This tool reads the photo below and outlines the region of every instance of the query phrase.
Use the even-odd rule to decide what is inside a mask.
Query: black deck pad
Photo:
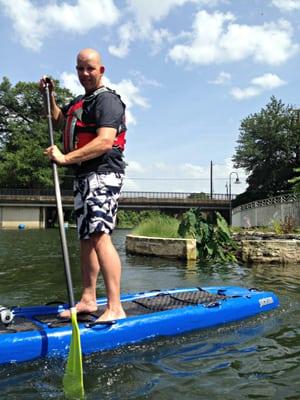
[[[226,299],[226,296],[220,295],[214,295],[202,290],[197,291],[193,291],[170,294],[159,294],[154,297],[145,298],[133,301],[149,310],[154,311],[163,311],[167,310],[180,308],[192,305],[196,306],[197,305],[202,304],[206,305],[217,301]]]
[[[21,332],[36,330],[40,330],[41,328],[36,324],[29,319],[28,318],[18,317],[14,317],[13,321],[9,324],[8,325],[0,324],[0,334],[16,333]]]
[[[160,293],[150,297],[141,298],[136,300],[122,302],[123,307],[127,317],[129,317],[151,313],[155,312],[181,308],[188,306],[196,306],[201,304],[206,305],[212,304],[227,298],[226,296],[217,294],[211,294],[201,289],[198,290],[173,293]],[[8,327],[0,326],[0,334],[42,329],[29,319],[16,317]],[[71,324],[71,319],[62,319],[56,314],[37,315],[33,318],[38,322],[46,324],[51,328],[55,328]],[[77,321],[81,323],[88,323],[93,322],[105,311],[105,305],[98,307],[97,311],[90,314],[88,313],[83,313],[77,314]]]
[[[155,312],[181,308],[192,305],[195,306],[202,304],[206,305],[214,303],[218,301],[226,299],[225,295],[211,294],[201,289],[193,291],[181,292],[172,294],[166,293],[162,293],[146,298],[142,298],[137,300],[121,302],[127,317],[129,317],[151,313]],[[70,319],[61,319],[56,316],[46,315],[48,316],[37,316],[36,318],[41,322],[46,323],[52,328],[72,323]],[[85,313],[81,313],[77,315],[78,322],[87,322],[87,323],[95,321],[105,310],[105,306],[100,306],[97,311],[91,314]]]
[[[57,314],[53,315],[41,315],[35,316],[35,319],[40,322],[47,324],[51,328],[55,328],[67,325],[71,323],[71,319],[60,318]],[[145,314],[153,312],[153,311],[145,309],[145,307],[130,301],[126,302],[123,302],[123,307],[127,317]],[[101,316],[105,310],[105,306],[99,306],[96,312],[91,313],[83,313],[77,314],[77,321],[81,323],[87,323],[94,322],[97,318]]]
[[[39,315],[35,316],[35,319],[40,322],[47,324],[51,328],[63,326],[67,325],[71,323],[71,319],[69,318],[62,318],[57,314],[50,314],[45,315]],[[102,311],[101,312],[99,307],[98,310],[92,313],[81,313],[77,314],[77,321],[82,323],[87,322],[85,323],[92,322],[100,316],[104,310],[104,307]]]

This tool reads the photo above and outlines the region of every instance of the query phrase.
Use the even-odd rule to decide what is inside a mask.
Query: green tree
[[[300,156],[300,128],[298,114],[292,106],[287,106],[273,96],[268,104],[257,113],[247,116],[241,123],[238,144],[233,160],[236,168],[244,168],[249,174],[247,179],[248,187],[245,193],[237,197],[236,202],[244,202],[276,195],[291,190],[291,185],[289,180],[295,176],[294,168],[299,166]]]
[[[210,197],[209,195],[203,192],[198,192],[200,193],[191,193],[189,196],[190,199],[209,199]]]
[[[18,82],[14,87],[5,76],[0,84],[0,186],[6,186],[24,188],[30,187],[35,188],[47,187],[52,186],[52,172],[49,166],[49,162],[43,154],[43,150],[48,146],[48,133],[47,120],[45,117],[43,109],[43,101],[36,82]],[[55,82],[58,104],[63,104],[71,98],[71,93],[66,89],[61,88],[58,81]],[[61,135],[57,133],[55,139],[56,143],[60,143],[61,139]]]
[[[296,193],[300,194],[300,175],[297,176],[290,180],[290,184],[291,183],[293,184],[293,188]],[[295,172],[299,174],[300,174],[300,167],[296,168],[295,167]]]

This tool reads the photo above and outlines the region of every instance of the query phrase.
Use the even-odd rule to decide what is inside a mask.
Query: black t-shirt
[[[84,96],[79,96],[62,109],[63,114],[66,115],[69,108],[78,101],[83,99],[83,110],[81,118],[82,122],[95,125],[97,129],[101,127],[109,127],[117,130],[117,134],[125,130],[126,130],[125,122],[125,106],[118,95],[115,92],[108,89],[96,95]],[[113,147],[112,149],[99,157],[73,165],[76,175],[84,175],[93,172],[117,172],[124,173],[125,167],[122,150],[117,147]]]

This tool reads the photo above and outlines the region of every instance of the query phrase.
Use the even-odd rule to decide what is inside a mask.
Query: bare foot
[[[96,321],[97,322],[113,321],[116,320],[126,318],[126,315],[123,309],[122,308],[117,310],[106,309],[104,312]]]
[[[93,313],[97,311],[97,307],[96,303],[90,302],[91,303],[87,303],[85,302],[81,301],[75,305],[77,313],[77,314],[84,313]],[[59,317],[62,318],[71,318],[71,314],[70,310],[65,310],[59,314]]]

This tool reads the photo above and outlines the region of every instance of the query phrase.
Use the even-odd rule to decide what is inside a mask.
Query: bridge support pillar
[[[21,223],[27,228],[34,228],[36,229],[41,228],[45,228],[46,224],[45,222],[46,216],[46,212],[45,207],[40,206],[36,207],[30,206],[22,207],[11,205],[4,205],[0,207],[0,228],[17,229]]]

